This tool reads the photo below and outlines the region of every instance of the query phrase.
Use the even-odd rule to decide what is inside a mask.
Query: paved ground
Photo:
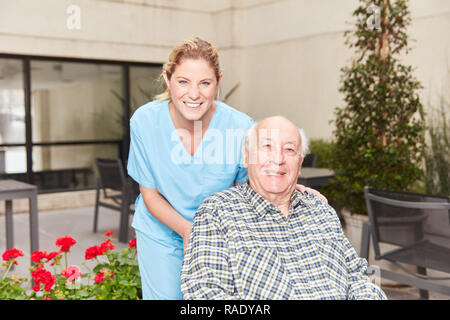
[[[77,242],[69,255],[68,263],[80,266],[81,270],[85,270],[81,263],[84,259],[84,253],[87,247],[99,244],[107,239],[103,234],[109,230],[114,232],[113,242],[118,250],[127,247],[127,244],[118,242],[117,238],[118,234],[119,216],[119,212],[103,208],[100,209],[98,230],[97,234],[92,232],[94,207],[89,207],[57,211],[48,211],[39,213],[39,233],[40,249],[48,252],[53,251],[58,249],[55,245],[56,238],[61,236],[68,235],[72,236]],[[14,214],[14,246],[24,252],[25,256],[19,259],[19,264],[14,271],[19,275],[29,278],[29,273],[28,269],[30,264],[28,214]],[[418,289],[414,288],[401,286],[400,288],[381,286],[390,299],[399,300],[406,300],[419,299]],[[5,224],[4,216],[0,216],[0,250],[1,254],[6,249]],[[436,294],[430,292],[430,299],[437,300],[444,299],[448,300],[449,297]]]

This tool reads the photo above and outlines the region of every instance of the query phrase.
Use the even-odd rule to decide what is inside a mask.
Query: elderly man
[[[270,117],[251,127],[244,144],[244,166],[248,168],[249,179],[246,184],[233,187],[208,197],[197,211],[182,268],[181,289],[185,299],[386,299],[385,294],[375,285],[371,283],[365,273],[367,261],[359,257],[343,233],[339,220],[333,208],[321,202],[312,194],[303,195],[295,189],[301,166],[307,147],[306,139],[290,121],[282,117]]]

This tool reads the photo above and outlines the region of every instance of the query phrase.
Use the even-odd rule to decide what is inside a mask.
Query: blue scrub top
[[[169,100],[161,102],[153,101],[142,106],[135,112],[130,121],[131,139],[127,169],[129,175],[139,184],[148,188],[156,188],[174,208],[179,213],[185,218],[192,222],[196,211],[206,197],[214,193],[232,187],[235,181],[242,184],[247,178],[247,170],[242,167],[242,144],[245,131],[254,122],[249,116],[234,109],[222,102],[214,101],[216,109],[200,145],[192,157],[185,149],[171,119],[168,106]],[[135,203],[135,214],[132,223],[132,227],[157,241],[182,247],[182,239],[177,233],[153,217],[144,204],[143,198],[140,194]]]

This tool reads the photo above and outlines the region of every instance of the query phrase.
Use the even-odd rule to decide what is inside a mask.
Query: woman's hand
[[[323,196],[320,192],[316,190],[305,186],[300,184],[296,184],[296,189],[302,193],[306,193],[305,192],[314,194],[314,195],[320,199],[323,203],[328,204],[328,202],[327,198]]]

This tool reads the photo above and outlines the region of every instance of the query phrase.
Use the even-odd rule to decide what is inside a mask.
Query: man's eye
[[[285,151],[287,154],[292,155],[293,155],[297,153],[295,149],[291,148],[286,148]]]

